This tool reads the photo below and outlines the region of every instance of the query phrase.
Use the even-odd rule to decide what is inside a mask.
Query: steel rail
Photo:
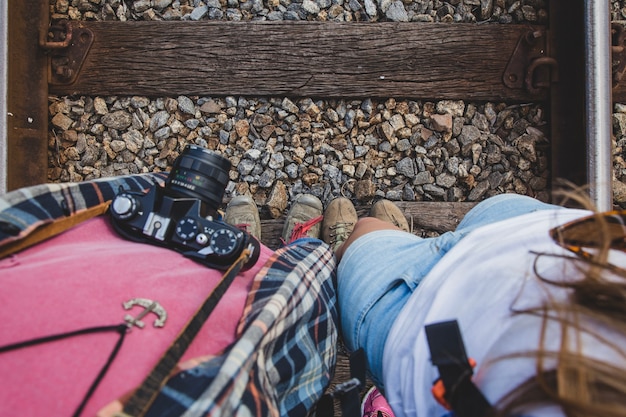
[[[7,190],[7,117],[8,119],[7,107],[8,59],[8,2],[3,2],[0,2],[0,194],[4,194]]]
[[[610,41],[611,37],[610,26],[609,1],[585,0],[585,77],[586,81],[585,90],[585,112],[587,144],[587,172],[590,197],[596,208],[601,211],[609,210],[613,207],[612,186],[611,149],[611,112],[612,98]]]

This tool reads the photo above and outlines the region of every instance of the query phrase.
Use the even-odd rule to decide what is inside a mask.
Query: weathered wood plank
[[[409,222],[413,227],[413,234],[420,235],[430,232],[442,233],[447,231],[454,230],[463,217],[475,204],[466,202],[393,202],[403,211]],[[273,249],[280,247],[282,243],[280,238],[285,219],[284,215],[277,219],[261,219],[262,234],[261,239],[265,245]],[[356,206],[358,217],[367,216],[370,206]]]
[[[434,24],[387,22],[371,23],[351,22],[83,22],[83,26],[95,32],[95,40],[76,81],[71,85],[50,85],[52,94],[125,95],[137,94],[150,96],[203,95],[288,96],[334,98],[367,97],[403,97],[476,100],[540,101],[547,99],[547,94],[533,95],[523,89],[510,89],[503,84],[502,75],[520,36],[530,31],[528,26],[516,25]]]
[[[618,86],[616,86],[613,90],[613,95],[612,93],[614,103],[626,103],[626,79],[623,79]]]
[[[27,186],[43,183],[47,181],[48,163],[48,144],[47,140],[48,126],[48,87],[46,79],[47,71],[47,59],[44,51],[38,47],[40,22],[48,22],[49,3],[44,0],[10,0],[8,4],[8,60],[7,107],[7,142],[6,187],[8,191]]]

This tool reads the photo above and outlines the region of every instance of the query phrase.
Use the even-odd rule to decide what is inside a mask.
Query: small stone
[[[289,112],[293,114],[297,114],[299,112],[299,108],[289,99],[288,98],[284,98],[281,104],[281,107]]]
[[[209,11],[209,10],[208,6],[201,6],[194,8],[194,9],[188,17],[192,20],[197,21],[201,19],[205,16],[206,16]]]
[[[445,190],[442,188],[438,186],[431,184],[425,184],[423,187],[424,192],[425,192],[432,197],[437,198],[443,198],[445,195]]]
[[[178,102],[178,108],[181,112],[192,115],[195,115],[195,105],[193,101],[189,98],[185,96],[179,96],[177,100]]]
[[[434,182],[434,180],[430,172],[428,171],[424,171],[418,173],[415,178],[414,184],[416,185],[420,185],[429,184]]]
[[[108,113],[102,116],[101,121],[106,127],[111,129],[122,130],[128,128],[132,123],[132,116],[128,112],[121,110],[112,113]]]
[[[256,149],[251,149],[245,152],[245,156],[255,161],[259,160],[262,154],[260,150]]]
[[[111,149],[115,152],[118,153],[125,149],[126,149],[126,143],[122,140],[113,140],[110,144]]]
[[[356,182],[354,189],[355,189],[355,195],[357,199],[362,201],[364,200],[368,200],[374,197],[376,193],[376,188],[373,183],[369,180],[362,180]]]
[[[395,131],[391,124],[387,121],[382,124],[380,128],[381,133],[384,138],[388,140],[392,140],[394,137]]]
[[[252,161],[248,159],[244,159],[240,161],[240,162],[237,166],[237,171],[242,177],[251,174],[253,170],[255,167],[255,163]]]
[[[480,130],[474,126],[469,125],[465,125],[462,129],[461,133],[458,138],[458,142],[459,141],[462,148],[464,148],[473,143],[479,139],[481,134]]]
[[[319,181],[319,175],[311,172],[303,175],[302,180],[302,182],[308,186],[311,186]]]
[[[171,129],[168,125],[154,132],[154,138],[159,141],[161,141],[169,138],[171,134]]]
[[[170,117],[169,113],[165,110],[161,110],[154,114],[150,121],[149,127],[150,131],[154,132],[161,128],[161,127],[165,126]]]
[[[356,167],[354,165],[346,164],[342,166],[342,172],[350,177],[354,177],[356,171]]]
[[[135,154],[139,152],[143,147],[144,139],[143,135],[139,131],[135,130],[131,130],[128,132],[123,134],[122,137],[126,147],[128,150]]]
[[[365,10],[367,14],[371,17],[373,17],[377,15],[377,8],[375,3],[371,0],[364,0]]]
[[[432,127],[434,131],[441,132],[452,132],[452,115],[448,113],[444,114],[435,114],[431,116]]]
[[[456,182],[457,180],[455,176],[444,172],[436,177],[436,184],[440,186],[445,188],[449,188],[453,186]]]
[[[94,110],[96,114],[101,115],[108,113],[108,108],[106,102],[103,98],[99,97],[95,97],[93,102],[94,106]]]
[[[281,217],[287,207],[288,203],[288,199],[287,190],[285,184],[281,181],[277,181],[272,189],[268,198],[265,205],[271,217],[275,219]]]
[[[525,134],[516,140],[517,144],[516,146],[522,155],[531,162],[536,162],[537,158],[535,146],[535,138],[529,135]]]
[[[613,180],[612,188],[614,201],[621,204],[626,203],[626,184],[621,181],[617,180]]]
[[[402,1],[398,0],[392,2],[389,6],[385,13],[385,15],[388,19],[392,21],[403,22],[408,22],[409,20],[408,14],[406,10]]]
[[[468,196],[468,200],[471,201],[477,201],[481,199],[490,187],[489,181],[485,180],[478,183],[475,186],[470,192]]]
[[[414,159],[408,157],[398,161],[395,167],[398,173],[405,176],[409,178],[414,178],[417,174],[417,170],[416,165]]]
[[[52,119],[51,122],[53,125],[63,130],[67,130],[71,127],[74,122],[73,119],[61,113],[57,113]]]
[[[436,111],[441,114],[446,113],[451,115],[457,117],[463,116],[465,111],[465,104],[463,101],[445,100],[441,100],[436,105]]]
[[[250,129],[250,125],[248,121],[249,120],[243,119],[242,120],[238,120],[235,124],[235,130],[237,134],[240,138],[242,137],[246,137],[249,135]]]
[[[211,114],[217,114],[221,112],[222,108],[222,106],[217,102],[213,100],[209,100],[204,103],[200,106],[200,110],[202,113]]]
[[[304,0],[302,3],[302,8],[308,13],[312,15],[316,15],[320,12],[320,8],[314,1],[310,0]]]

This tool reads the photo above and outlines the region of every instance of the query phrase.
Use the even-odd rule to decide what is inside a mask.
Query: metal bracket
[[[556,60],[547,56],[546,45],[546,34],[545,30],[533,29],[521,35],[503,73],[503,83],[508,87],[512,89],[520,89],[525,88],[532,94],[537,94],[541,93],[543,89],[549,88],[550,83],[558,81],[558,66]]]
[[[79,22],[58,21],[52,24],[40,33],[40,47],[46,50],[49,56],[48,77],[49,84],[56,85],[68,85],[74,83],[92,44],[94,39],[94,35],[92,31],[84,26]]]
[[[625,44],[626,36],[626,30],[621,24],[614,22],[611,25],[611,35],[612,71],[612,85],[615,89],[619,84],[626,70],[626,48]]]

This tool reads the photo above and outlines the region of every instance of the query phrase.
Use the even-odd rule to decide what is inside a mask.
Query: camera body
[[[249,269],[258,259],[260,245],[256,239],[241,229],[214,218],[225,188],[220,188],[220,181],[225,184],[228,179],[228,170],[223,172],[226,166],[230,167],[230,162],[224,158],[207,150],[189,145],[177,160],[164,186],[154,186],[145,191],[120,190],[111,203],[110,214],[113,226],[118,233],[129,240],[157,245],[172,249],[209,267],[222,270],[228,269],[246,248],[252,249],[252,255],[241,270]],[[210,177],[203,174],[212,170]],[[209,211],[212,215],[204,216],[205,211]]]

